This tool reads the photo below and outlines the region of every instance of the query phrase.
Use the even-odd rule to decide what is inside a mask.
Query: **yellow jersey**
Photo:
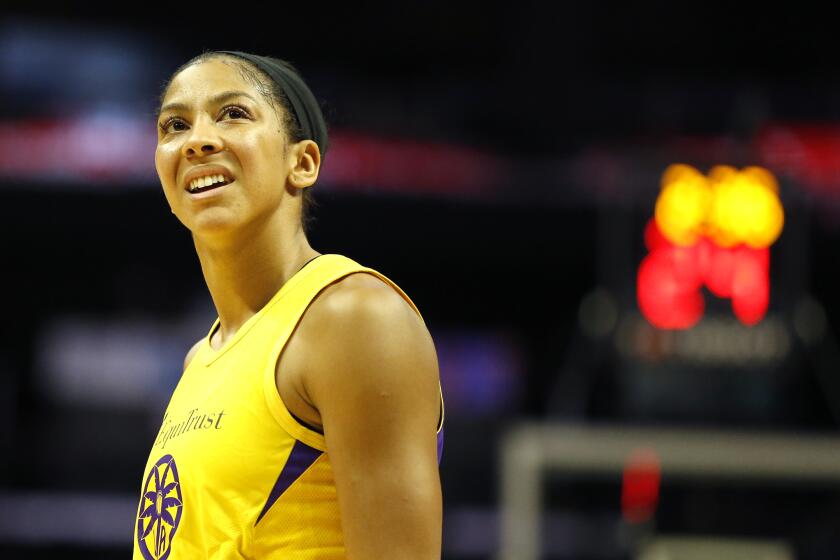
[[[378,272],[339,254],[322,254],[309,261],[284,284],[263,308],[247,320],[222,349],[214,350],[209,342],[220,321],[217,317],[195,356],[185,369],[171,397],[145,467],[134,531],[133,560],[261,559],[328,560],[346,558],[334,479],[324,435],[295,418],[286,408],[276,387],[276,361],[310,302],[328,285],[354,272],[368,272],[392,286],[422,318],[414,303],[394,282]],[[443,439],[443,399],[441,394],[438,434],[438,462],[441,458]]]

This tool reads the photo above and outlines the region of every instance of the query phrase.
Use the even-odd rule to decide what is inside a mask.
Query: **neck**
[[[321,254],[311,248],[298,220],[287,220],[278,212],[275,217],[241,235],[236,239],[200,238],[194,234],[193,238],[206,283],[220,320],[218,344],[224,344],[251,317],[264,307],[288,280],[310,259]]]

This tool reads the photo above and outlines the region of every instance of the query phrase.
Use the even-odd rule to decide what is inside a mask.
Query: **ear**
[[[321,158],[320,150],[317,144],[311,140],[303,140],[291,146],[290,155],[290,163],[292,167],[288,177],[289,182],[293,187],[301,189],[312,186],[316,181],[318,177],[320,168]]]

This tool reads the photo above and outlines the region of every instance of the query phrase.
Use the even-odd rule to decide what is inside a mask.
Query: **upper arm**
[[[205,339],[201,339],[193,345],[187,354],[185,358],[183,367],[183,371],[185,371],[190,362],[197,353],[201,345]]]
[[[438,467],[436,431],[439,411],[439,381],[437,359],[431,336],[422,321],[410,306],[394,289],[369,274],[355,274],[328,288],[315,313],[323,348],[314,357],[305,380],[306,392],[320,413],[336,484],[348,557],[358,560],[385,558],[422,559],[440,558],[442,514],[442,500]]]

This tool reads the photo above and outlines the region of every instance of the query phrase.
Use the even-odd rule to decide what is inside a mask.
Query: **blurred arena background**
[[[333,141],[318,186],[310,242],[319,251],[345,254],[394,278],[418,304],[436,341],[446,406],[446,443],[441,468],[445,504],[443,556],[446,560],[613,559],[835,559],[840,546],[840,349],[838,345],[840,214],[840,34],[827,14],[797,3],[779,11],[664,3],[433,3],[416,1],[281,9],[241,5],[141,6],[123,13],[4,6],[0,11],[0,212],[3,244],[4,325],[0,353],[0,557],[125,559],[130,552],[142,468],[187,350],[216,318],[188,233],[169,211],[154,170],[156,98],[166,77],[183,62],[205,49],[240,49],[294,61],[325,107]]]

